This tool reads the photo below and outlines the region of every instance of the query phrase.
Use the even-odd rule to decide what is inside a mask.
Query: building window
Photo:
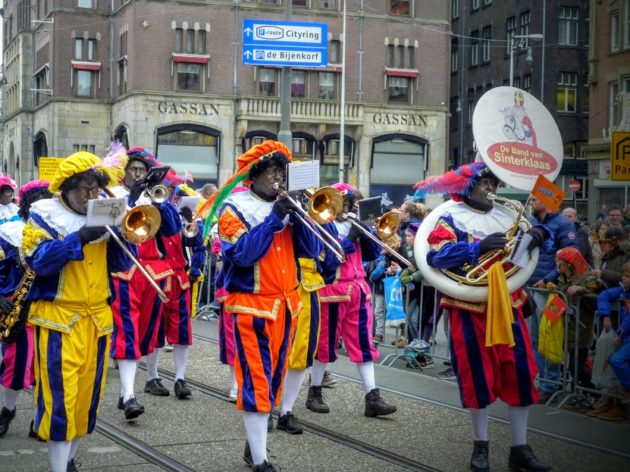
[[[336,10],[337,8],[337,0],[319,0],[319,8],[322,9],[332,9]]]
[[[569,7],[559,7],[559,45],[577,46],[578,42],[578,32],[579,8]]]
[[[272,69],[261,68],[259,71],[259,94],[265,96],[276,96],[276,70]]]
[[[617,100],[617,96],[619,91],[618,82],[614,82],[609,84],[609,127],[616,128],[619,118],[619,101]]]
[[[386,63],[388,67],[395,67],[395,46],[393,45],[388,45],[387,48],[387,56]]]
[[[78,0],[78,7],[81,8],[93,8],[93,0]]]
[[[506,54],[510,55],[512,39],[516,32],[516,16],[511,16],[506,21],[506,35],[507,49]]]
[[[522,89],[527,92],[530,93],[531,93],[531,74],[525,74],[523,78],[523,85]]]
[[[177,90],[182,91],[201,91],[201,78],[202,68],[201,64],[180,62],[176,64],[177,72],[176,70]]]
[[[480,7],[480,0],[471,0],[471,6],[473,11],[478,10]]]
[[[120,34],[120,56],[123,56],[127,54],[127,39],[128,35],[126,30],[124,32]]]
[[[520,76],[516,76],[513,78],[513,82],[512,86],[516,88],[521,88],[520,80]]]
[[[415,69],[415,47],[411,46],[407,46],[407,56],[408,60],[407,64],[407,68],[411,69]]]
[[[458,70],[458,42],[457,38],[455,38],[451,40],[451,66],[450,64],[451,73],[456,73]]]
[[[468,119],[468,125],[472,125],[473,116],[474,112],[475,100],[475,90],[471,88],[469,88],[467,93],[467,97]]]
[[[557,87],[557,111],[561,112],[572,113],[576,113],[576,101],[577,79],[577,73],[569,72],[560,72]]]
[[[330,40],[329,45],[329,53],[328,62],[334,64],[341,64],[341,41],[337,40]]]
[[[625,16],[624,24],[625,26],[624,31],[625,29],[624,40],[624,48],[630,48],[630,0],[625,0],[624,6]]]
[[[482,59],[484,63],[490,62],[491,34],[491,26],[487,26],[482,29],[482,39],[483,37],[482,46]]]
[[[307,0],[292,0],[292,5],[295,6],[299,6],[306,7],[307,5]]]
[[[491,81],[487,83],[485,88],[486,92],[492,89],[493,88],[493,84]]]
[[[194,52],[194,30],[190,29],[186,30],[186,35],[185,52],[189,54],[193,54]]]
[[[619,12],[614,12],[610,17],[610,52],[618,52],[620,48],[620,40],[621,36],[620,27],[620,19]]]
[[[127,62],[126,58],[121,58],[118,62],[118,92],[120,96],[126,92],[127,78]]]
[[[409,5],[409,0],[390,0],[390,14],[400,16],[408,16],[410,12]]]
[[[73,144],[73,152],[78,152],[82,151],[87,152],[94,154],[95,150],[95,145],[87,144]]]
[[[77,97],[93,97],[93,72],[86,70],[77,70],[76,73],[77,93]]]
[[[178,28],[176,29],[175,30],[175,44],[174,51],[177,53],[181,53],[183,50],[183,29],[179,28]]]
[[[336,74],[328,72],[320,72],[319,75],[319,98],[325,100],[332,100],[336,98],[336,82],[335,78]]]
[[[35,99],[35,104],[38,105],[44,102],[50,95],[44,91],[49,89],[49,70],[48,66],[45,66],[39,70],[35,76],[35,86],[36,90],[34,95]]]
[[[530,13],[531,12],[527,11],[520,14],[520,30],[519,34],[523,36],[528,36],[530,33]],[[528,47],[528,42],[529,42],[528,38],[523,38],[522,41],[521,46],[524,48]]]
[[[206,54],[206,31],[204,30],[199,30],[198,32],[197,30],[196,52],[198,54]]]
[[[291,75],[291,97],[300,98],[305,98],[305,71],[300,71],[292,70]]]
[[[95,61],[96,59],[96,39],[88,39],[87,42],[87,52],[86,57],[88,61]]]
[[[472,40],[471,38],[471,66],[477,66],[479,63],[479,32],[480,31],[476,30],[471,33]]]
[[[84,40],[82,39],[75,39],[74,44],[75,45],[74,50],[74,58],[80,60],[84,59],[83,58],[83,44]]]
[[[388,86],[388,101],[391,103],[410,103],[410,95],[409,91],[410,79],[407,77],[402,77],[390,76],[387,78]]]
[[[485,6],[487,6],[492,4],[492,0],[483,0],[484,7]]]
[[[453,19],[457,19],[459,15],[459,0],[451,0],[451,18]]]

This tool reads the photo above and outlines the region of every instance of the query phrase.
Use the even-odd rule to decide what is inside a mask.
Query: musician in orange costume
[[[529,472],[543,472],[551,469],[548,465],[538,460],[527,443],[527,421],[530,407],[538,401],[534,380],[537,371],[530,340],[523,313],[528,308],[526,292],[520,288],[510,294],[505,287],[503,304],[497,304],[490,287],[492,283],[489,278],[488,302],[474,302],[443,294],[440,303],[449,316],[452,365],[456,373],[463,408],[470,409],[475,442],[469,468],[474,472],[490,471],[487,429],[488,421],[488,408],[498,397],[508,404],[512,439],[509,461],[510,470]],[[504,248],[507,243],[506,232],[514,222],[513,214],[501,205],[494,205],[488,194],[496,194],[499,180],[482,161],[464,165],[439,177],[429,179],[416,184],[416,198],[423,198],[430,193],[450,193],[452,200],[459,202],[444,210],[428,237],[429,249],[426,259],[429,266],[464,274],[466,265],[476,266],[482,254]],[[533,242],[527,247],[530,251],[546,242],[549,232],[540,225],[528,230]],[[495,340],[487,332],[501,331],[498,325],[503,328],[504,340]],[[497,305],[506,308],[499,313],[494,309]]]
[[[281,389],[295,324],[294,320],[302,306],[297,289],[299,277],[296,253],[299,252],[316,259],[322,251],[321,243],[292,214],[292,204],[285,198],[278,196],[278,187],[284,184],[286,166],[292,156],[286,146],[278,142],[268,141],[256,146],[238,158],[238,170],[217,192],[209,218],[220,208],[218,225],[222,248],[224,285],[227,292],[225,311],[233,315],[236,352],[235,371],[238,387],[237,407],[244,411],[245,427],[248,439],[244,458],[257,472],[278,470],[275,466],[267,462],[266,447],[268,416],[281,396]],[[248,191],[229,194],[240,181],[249,186]]]

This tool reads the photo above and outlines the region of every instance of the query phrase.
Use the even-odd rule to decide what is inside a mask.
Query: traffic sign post
[[[626,181],[630,180],[630,132],[613,132],[611,139],[611,180],[616,181]]]
[[[581,186],[580,182],[577,180],[572,180],[568,182],[568,189],[573,192],[577,192],[580,190]]]
[[[244,19],[243,24],[243,64],[250,65],[265,65],[299,67],[321,67],[327,65],[327,24],[268,20]]]

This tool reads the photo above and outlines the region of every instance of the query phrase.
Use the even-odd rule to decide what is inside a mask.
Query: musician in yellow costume
[[[80,437],[93,431],[100,401],[104,390],[113,320],[111,308],[112,297],[110,273],[129,270],[132,262],[103,227],[86,227],[88,200],[98,198],[103,188],[118,181],[124,169],[124,163],[106,163],[91,153],[79,152],[67,157],[60,165],[49,186],[50,192],[61,192],[56,198],[41,200],[33,204],[23,235],[21,257],[36,275],[27,297],[30,302],[29,322],[35,327],[35,380],[34,400],[36,409],[34,430],[47,442],[53,472],[76,471],[75,457]]]

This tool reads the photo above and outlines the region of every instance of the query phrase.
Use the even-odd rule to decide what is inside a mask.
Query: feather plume
[[[438,193],[446,193],[459,196],[468,195],[476,180],[481,176],[483,171],[488,168],[484,162],[473,162],[475,163],[466,164],[454,170],[449,171],[442,175],[426,179],[417,183],[413,186],[416,191],[414,195],[414,200],[424,199],[426,195]]]
[[[124,177],[125,169],[128,161],[126,149],[120,141],[116,140],[111,143],[107,154],[99,163],[94,166],[94,168],[102,171],[109,177],[110,185],[117,185]]]

